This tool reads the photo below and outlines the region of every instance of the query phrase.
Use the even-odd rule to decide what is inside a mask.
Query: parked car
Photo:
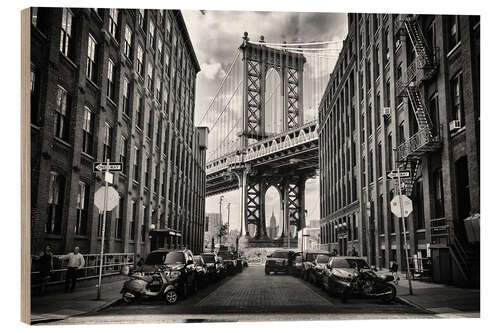
[[[161,248],[163,249],[158,249],[153,251],[148,254],[144,263],[141,268],[136,271],[141,271],[145,273],[151,273],[162,267],[165,263],[165,259],[167,255],[171,250]]]
[[[302,252],[299,252],[295,254],[295,258],[292,267],[292,273],[294,276],[301,277],[303,270],[303,256]]]
[[[235,257],[232,253],[223,251],[225,252],[220,252],[219,251],[218,256],[222,258],[224,265],[226,275],[232,275],[236,273],[237,271],[237,261]]]
[[[248,258],[245,256],[241,256],[242,261],[243,263],[243,267],[248,267]]]
[[[302,258],[302,265],[298,266],[298,268],[299,272],[297,274],[303,279],[307,281],[311,281],[311,270],[314,265],[314,262],[319,254],[329,255],[329,252],[325,251],[317,251],[313,252],[306,252],[302,253],[301,260]]]
[[[201,255],[195,255],[194,258],[196,273],[198,284],[199,287],[203,287],[207,285],[209,281],[208,280],[208,270],[203,258]]]
[[[198,284],[196,266],[194,262],[194,258],[192,252],[187,249],[182,250],[176,250],[169,252],[165,257],[164,263],[170,279],[178,279],[181,293],[184,297],[197,292],[198,288]]]
[[[267,256],[265,264],[265,274],[268,275],[273,272],[275,273],[279,272],[290,273],[291,269],[289,263],[289,258],[294,256],[294,251],[282,250],[276,250],[272,254]]]
[[[320,286],[324,270],[329,261],[331,256],[327,254],[318,254],[315,260],[314,260],[312,268],[309,270],[310,274],[310,282],[315,285]]]
[[[202,253],[201,256],[202,257],[207,269],[207,276],[208,280],[213,281],[217,280],[223,277],[224,273],[223,263],[218,258],[216,254],[212,253]]]

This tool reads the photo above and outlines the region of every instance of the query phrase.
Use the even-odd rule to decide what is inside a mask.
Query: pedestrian
[[[350,255],[354,257],[357,257],[358,255],[358,254],[354,245],[353,244],[352,249]]]
[[[39,294],[41,296],[45,294],[46,286],[51,277],[51,273],[53,269],[53,255],[51,249],[48,244],[40,254],[38,258],[39,277],[40,281],[40,289]]]
[[[82,269],[85,264],[85,260],[83,256],[79,251],[80,251],[79,247],[75,247],[73,252],[66,255],[57,256],[58,259],[63,260],[68,260],[66,276],[65,287],[65,293],[72,292],[74,291],[76,284],[76,280],[78,275],[78,271]]]
[[[141,254],[136,254],[136,265],[135,270],[138,271],[142,271],[142,268],[144,264],[144,259],[139,255]]]

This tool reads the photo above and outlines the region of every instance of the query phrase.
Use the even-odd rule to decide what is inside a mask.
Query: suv
[[[208,283],[208,270],[203,258],[201,255],[195,255],[194,258],[195,267],[196,271],[196,275],[198,283],[198,286],[205,287]]]
[[[165,249],[158,249],[149,253],[144,263],[141,268],[138,268],[137,271],[141,271],[145,273],[151,273],[155,271],[165,264],[165,258],[167,255],[171,250]]]
[[[193,255],[191,251],[187,249],[182,250],[175,250],[170,252],[165,256],[164,263],[165,267],[170,279],[177,279],[178,284],[182,294],[186,296],[190,293],[195,294],[198,289],[197,273]]]
[[[214,253],[202,253],[201,256],[203,259],[205,263],[207,270],[207,276],[209,280],[214,281],[218,279],[223,277],[224,273],[223,264]]]
[[[232,275],[236,273],[237,271],[237,261],[232,253],[224,251],[225,252],[219,252],[218,255],[223,261],[224,266],[226,274],[228,275]]]
[[[272,272],[276,273],[277,272],[282,272],[289,273],[290,271],[289,261],[290,257],[293,257],[293,251],[281,250],[276,250],[271,255],[267,256],[265,264],[265,274],[268,275]]]

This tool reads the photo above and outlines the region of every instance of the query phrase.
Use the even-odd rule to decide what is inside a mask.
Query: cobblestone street
[[[265,276],[263,266],[251,266],[241,273],[209,286],[196,294],[172,306],[168,306],[159,301],[144,302],[140,304],[125,305],[119,303],[100,312],[83,316],[76,316],[57,323],[62,324],[73,324],[91,321],[96,323],[139,322],[151,321],[158,322],[236,321],[271,320],[313,320],[346,319],[403,318],[429,318],[433,316],[408,305],[399,303],[384,304],[377,300],[353,299],[344,304],[337,298],[331,298],[325,292],[298,278],[282,274]]]

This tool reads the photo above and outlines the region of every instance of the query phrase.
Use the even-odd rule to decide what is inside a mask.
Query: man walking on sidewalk
[[[65,293],[72,292],[74,291],[76,284],[77,274],[79,270],[83,268],[85,264],[85,260],[83,256],[79,251],[79,247],[75,247],[73,252],[66,255],[56,257],[61,260],[68,260],[67,271],[66,275],[65,288]],[[71,282],[71,288],[69,287]]]

